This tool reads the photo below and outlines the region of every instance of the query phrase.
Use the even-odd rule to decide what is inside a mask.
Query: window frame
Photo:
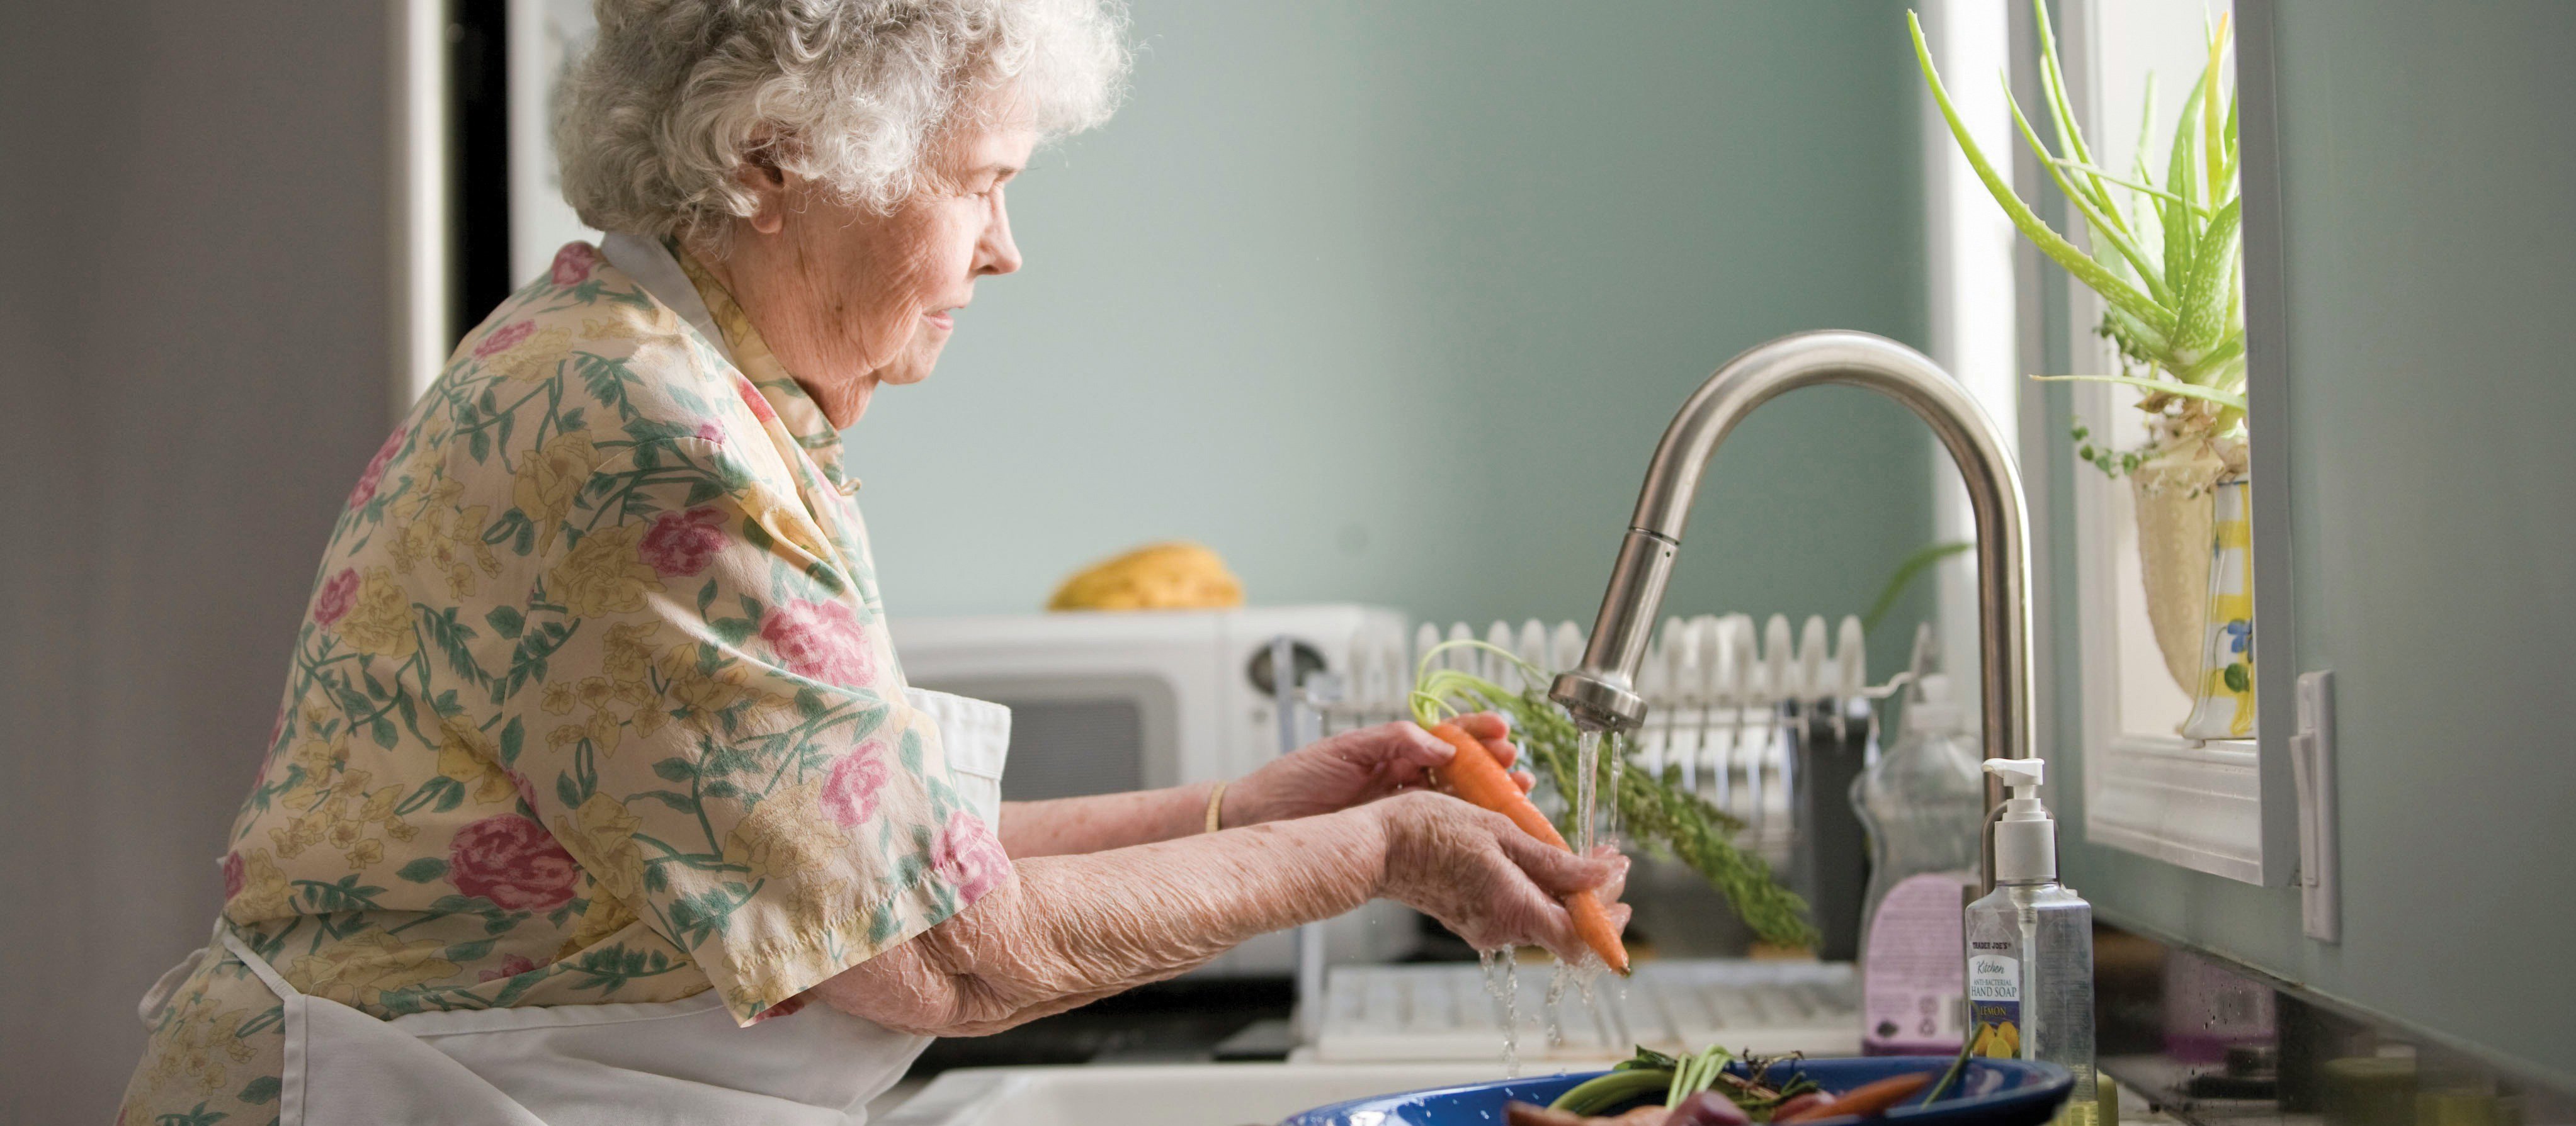
[[[2135,730],[2123,720],[2116,639],[2104,636],[2120,618],[2121,552],[2132,544],[2113,524],[2129,517],[2126,482],[2113,482],[2080,462],[2048,483],[2070,489],[2074,524],[2077,623],[2085,839],[2231,880],[2260,885],[2286,884],[2295,865],[2296,799],[2287,757],[2295,676],[2289,584],[2289,514],[2260,499],[2284,493],[2288,431],[2279,202],[2271,61],[2272,0],[2235,0],[2249,365],[2261,374],[2248,381],[2255,580],[2261,654],[2256,670],[2259,710],[2255,739],[2196,742],[2171,734]],[[2106,72],[2100,0],[2058,0],[2055,20],[2071,98],[2090,135],[2108,136],[2099,124]],[[2102,314],[2100,298],[2070,277],[2054,273],[2049,284],[2062,284],[2069,328],[2059,371],[2106,371],[2107,350],[2089,330]],[[2098,427],[2127,407],[2113,386],[2070,384],[2075,415]],[[2067,419],[2027,423],[2063,434]],[[2033,34],[2027,20],[2016,20],[2016,33]]]

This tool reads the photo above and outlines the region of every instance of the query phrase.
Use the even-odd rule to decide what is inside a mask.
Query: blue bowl
[[[1925,1105],[1909,1105],[1890,1111],[1883,1120],[1908,1126],[2039,1126],[2050,1121],[2072,1090],[2073,1080],[2066,1068],[2044,1062],[1985,1058],[1971,1060],[1963,1078],[1941,1098]],[[1506,1103],[1516,1101],[1545,1105],[1575,1085],[1602,1072],[1487,1082],[1371,1097],[1310,1110],[1285,1120],[1280,1126],[1498,1126]],[[1946,1074],[1955,1057],[1922,1056],[1812,1059],[1775,1062],[1771,1074],[1783,1080],[1802,1073],[1828,1092],[1837,1094],[1887,1077],[1929,1071]],[[1728,1070],[1744,1073],[1740,1061]]]

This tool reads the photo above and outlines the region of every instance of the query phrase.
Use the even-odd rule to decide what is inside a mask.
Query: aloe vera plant
[[[1971,167],[2017,228],[2043,252],[2104,299],[2101,333],[2115,343],[2128,372],[2033,378],[2091,380],[2131,386],[2147,392],[2140,403],[2160,444],[2228,436],[2241,431],[2246,403],[2236,94],[2221,63],[2230,33],[2225,15],[2206,34],[2207,62],[2187,97],[2158,180],[2148,159],[2155,101],[2152,75],[2136,149],[2125,172],[2104,167],[2088,145],[2072,110],[2045,0],[2033,0],[2043,51],[2041,75],[2047,108],[2063,151],[2050,151],[2006,86],[2006,98],[2019,133],[2090,233],[2094,251],[2089,254],[2052,228],[2015,194],[1966,128],[1936,70],[1918,20],[1908,12],[1916,55],[1930,91]],[[2087,458],[2111,473],[2137,466],[2136,455],[2092,454]]]

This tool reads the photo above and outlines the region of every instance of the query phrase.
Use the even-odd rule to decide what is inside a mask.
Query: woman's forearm
[[[1006,851],[1014,860],[1097,852],[1165,841],[1204,832],[1207,805],[1214,783],[1199,783],[1180,787],[1031,802],[1003,802],[999,836]]]
[[[1012,878],[956,917],[816,987],[826,1003],[900,1031],[936,1036],[992,1033],[1132,986],[1177,975],[1256,935],[1341,914],[1368,900],[1379,888],[1388,846],[1382,820],[1365,808],[1096,853],[1017,860]]]

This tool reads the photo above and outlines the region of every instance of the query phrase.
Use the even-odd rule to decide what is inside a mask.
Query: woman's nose
[[[978,253],[977,276],[1012,274],[1021,268],[1023,260],[1011,233],[1006,206],[997,194],[993,214]]]

